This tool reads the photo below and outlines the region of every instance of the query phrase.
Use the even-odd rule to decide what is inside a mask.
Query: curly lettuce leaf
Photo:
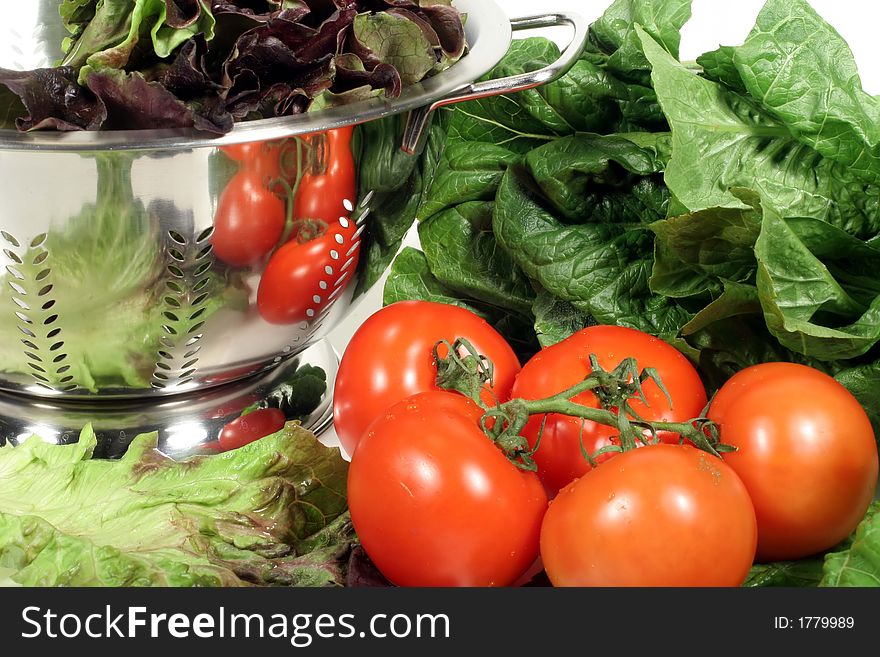
[[[744,207],[731,189],[748,188],[757,192],[765,204],[784,216],[808,216],[827,221],[860,238],[880,232],[880,188],[867,186],[844,165],[830,159],[794,136],[789,128],[751,98],[693,73],[680,64],[644,31],[639,30],[645,53],[653,66],[651,76],[660,103],[672,129],[672,155],[664,174],[666,183],[678,202],[691,211],[715,207]]]
[[[768,113],[788,127],[794,137],[827,158],[844,166],[849,173],[871,184],[880,184],[880,101],[863,90],[853,54],[845,41],[835,29],[822,19],[806,0],[767,0],[757,18],[756,25],[744,43],[733,50],[733,61],[745,89]]]
[[[118,462],[91,458],[98,442],[90,426],[84,429],[77,444],[58,446],[33,437],[16,447],[0,447],[0,562],[14,582],[27,586],[233,586],[254,584],[320,586],[344,584],[344,564],[354,537],[346,512],[345,487],[347,465],[337,450],[324,447],[311,434],[292,422],[279,432],[234,451],[176,462],[158,452],[156,434],[138,436]]]
[[[550,293],[601,323],[626,325],[660,335],[675,336],[691,314],[672,300],[652,293],[648,285],[653,259],[653,237],[648,224],[665,216],[669,197],[657,174],[664,166],[657,154],[661,149],[643,148],[619,136],[579,135],[555,141],[528,154],[524,166],[509,169],[504,175],[496,197],[493,224],[495,237],[523,271]]]
[[[169,57],[175,49],[197,34],[203,34],[209,41],[213,36],[215,20],[208,6],[201,0],[105,0],[96,5],[94,14],[79,34],[68,46],[63,64],[79,68],[79,83],[84,84],[93,70],[126,68],[141,40],[147,37],[155,54],[159,59]]]

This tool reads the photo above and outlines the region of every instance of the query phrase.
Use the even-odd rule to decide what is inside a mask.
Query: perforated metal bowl
[[[336,198],[337,214],[327,220],[329,234],[319,289],[288,290],[300,311],[268,321],[256,300],[268,258],[241,267],[217,257],[215,223],[225,193],[245,165],[235,153],[246,145],[288,157],[297,152],[311,177],[325,176],[330,189],[338,172],[327,166],[325,145],[332,131],[410,111],[405,131],[387,136],[415,157],[431,110],[446,103],[535,86],[561,75],[580,53],[587,28],[576,15],[555,14],[510,22],[492,1],[458,0],[457,6],[468,14],[467,33],[471,53],[449,70],[409,89],[393,101],[377,99],[299,116],[242,123],[220,139],[182,130],[81,132],[72,133],[0,131],[0,342],[0,390],[64,399],[145,398],[198,390],[262,372],[299,353],[332,328],[349,309],[359,276],[359,247],[370,231],[371,193],[366,189],[360,198]],[[58,0],[4,4],[0,36],[0,66],[21,70],[51,65],[57,59],[63,31],[57,12]],[[572,45],[555,65],[532,74],[472,85],[502,57],[515,30],[564,24],[576,28]],[[106,260],[116,256],[130,260],[130,277]],[[362,149],[389,148],[389,144],[364,142]]]
[[[298,116],[241,123],[221,138],[183,130],[113,131],[68,133],[0,131],[0,397],[0,445],[36,434],[53,443],[75,442],[83,425],[93,424],[102,456],[120,455],[137,432],[158,431],[160,448],[175,458],[193,454],[215,442],[222,428],[254,404],[280,399],[287,416],[318,432],[330,421],[332,385],[338,358],[323,336],[345,316],[366,286],[361,248],[371,239],[372,215],[382,209],[370,183],[376,171],[356,171],[358,192],[341,196],[319,190],[339,189],[331,144],[350,129],[363,163],[373,148],[417,159],[434,109],[450,103],[531,88],[559,77],[576,61],[586,40],[587,25],[579,16],[563,13],[511,20],[490,0],[455,0],[465,14],[470,53],[446,72],[407,88],[393,102],[380,98]],[[324,240],[306,241],[320,276],[305,287],[282,286],[285,301],[268,309],[260,304],[260,288],[274,259],[276,272],[295,274],[299,259],[275,259],[276,246],[262,258],[242,264],[219,246],[224,205],[247,169],[256,170],[255,156],[270,162],[271,175],[258,177],[261,194],[273,191],[285,199],[286,234],[307,237],[326,231]],[[64,31],[57,14],[58,0],[38,0],[4,4],[0,13],[0,67],[21,70],[50,66],[57,60]],[[474,83],[503,57],[514,31],[559,25],[575,28],[571,44],[555,64],[528,74]],[[319,200],[326,213],[317,223],[296,224],[298,207]],[[276,188],[291,170],[310,176],[293,196]],[[259,203],[239,207],[242,221],[259,219]],[[382,130],[370,130],[373,121],[386,122]],[[327,379],[323,394],[314,376]]]

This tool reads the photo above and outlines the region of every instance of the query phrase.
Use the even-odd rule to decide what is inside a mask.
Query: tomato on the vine
[[[810,367],[791,363],[766,363],[743,369],[724,384],[712,401],[707,417],[718,424],[722,442],[738,447],[736,452],[725,454],[724,459],[741,477],[753,500],[758,520],[758,559],[764,561],[801,558],[831,548],[850,534],[862,519],[875,493],[878,476],[878,456],[874,433],[867,415],[856,399],[832,377]]]
[[[283,232],[286,218],[285,203],[266,187],[258,173],[250,170],[242,170],[235,174],[227,184],[220,196],[214,219],[214,230],[211,237],[211,242],[215,256],[229,265],[243,267],[257,263],[276,246]]]
[[[294,202],[294,218],[299,219],[317,219],[331,224],[350,215],[356,201],[356,168],[351,143],[354,128],[350,126],[324,132],[307,139],[307,147],[310,151]]]
[[[284,427],[286,420],[284,413],[276,408],[266,408],[254,410],[226,424],[219,434],[219,448],[223,451],[233,450],[279,431]]]
[[[260,178],[262,185],[284,200],[290,185],[295,183],[297,171],[297,138],[284,138],[286,139],[252,142],[248,142],[219,147],[225,155],[239,164],[241,168],[255,174]]]
[[[308,153],[293,201],[293,231],[290,239],[272,255],[261,278],[258,289],[257,306],[261,316],[272,324],[291,324],[314,319],[339,293],[337,288],[344,288],[352,282],[359,260],[359,229],[351,215],[356,197],[355,163],[351,148],[352,126],[319,133],[307,139],[304,148]]]
[[[754,559],[757,537],[755,513],[745,487],[732,468],[716,457],[688,445],[657,444],[621,453],[570,484],[551,502],[544,519],[541,534],[541,555],[548,577],[555,586],[739,586],[745,580]]]
[[[423,301],[406,301],[390,305],[376,312],[361,325],[350,340],[341,361],[335,384],[334,399],[334,425],[342,445],[352,455],[368,425],[391,405],[412,394],[436,389],[437,368],[432,355],[433,346],[441,340],[453,341],[457,338],[467,338],[479,353],[494,363],[493,389],[484,391],[483,400],[491,404],[496,397],[502,401],[508,400],[515,376],[520,368],[516,355],[503,337],[484,320],[469,310],[452,305]],[[447,356],[446,351],[441,349],[440,356]]]
[[[474,402],[456,393],[433,391],[411,396],[388,408],[369,428],[352,457],[347,486],[352,523],[366,552],[386,578],[401,586],[508,586],[515,581],[537,560],[540,525],[548,502],[536,474],[517,469],[478,427],[482,412]]]
[[[654,381],[645,381],[643,388],[648,404],[632,401],[632,408],[646,420],[681,422],[700,415],[707,401],[704,387],[696,370],[684,356],[666,342],[637,330],[614,326],[593,326],[578,332],[556,344],[544,349],[533,357],[516,377],[511,396],[532,399],[544,398],[567,390],[585,378],[591,371],[590,356],[594,354],[604,369],[611,370],[627,357],[635,358],[639,369],[655,368],[672,400],[672,406]],[[611,443],[617,432],[614,428],[566,415],[549,414],[544,421],[543,416],[532,416],[522,434],[534,449],[543,422],[544,426],[539,447],[534,456],[541,477],[551,497],[560,489],[589,470],[590,466],[582,451],[592,454]],[[599,407],[599,400],[591,391],[576,396],[573,401],[589,407]],[[679,436],[660,432],[659,437],[665,442],[677,442]],[[607,455],[599,458],[599,462],[608,459]]]

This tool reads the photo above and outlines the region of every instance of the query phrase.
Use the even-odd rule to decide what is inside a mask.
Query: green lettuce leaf
[[[848,167],[828,158],[794,136],[789,128],[756,102],[717,83],[694,74],[679,63],[645,32],[640,30],[644,50],[653,67],[651,77],[663,110],[672,128],[672,155],[664,175],[671,194],[687,209],[693,211],[716,207],[744,207],[731,188],[749,188],[759,194],[764,204],[786,217],[803,216],[825,220],[858,237],[873,236],[880,230],[880,191],[853,175]]]
[[[656,173],[663,167],[654,152],[618,136],[579,135],[559,140],[530,152],[523,167],[510,168],[504,175],[496,198],[493,225],[496,238],[523,271],[550,293],[601,323],[619,324],[666,336],[676,335],[691,314],[670,299],[653,294],[647,285],[653,261],[653,237],[648,224],[665,216],[669,195]]]
[[[845,166],[848,172],[871,184],[880,184],[880,101],[864,91],[851,50],[839,33],[819,16],[806,0],[767,0],[757,18],[756,25],[744,44],[734,49],[734,62],[745,89],[775,118],[787,126],[793,136],[825,157]]]
[[[831,552],[825,556],[821,586],[846,587],[880,587],[880,503],[876,502],[870,507],[866,516],[850,539],[840,550]]]
[[[345,485],[348,467],[337,450],[324,447],[311,434],[292,422],[279,432],[234,451],[176,462],[158,452],[156,434],[138,435],[118,462],[91,458],[98,442],[90,426],[84,429],[77,444],[58,446],[33,437],[16,447],[0,447],[0,565],[16,583],[29,586],[240,586],[253,584],[318,586],[341,585],[344,580],[343,566],[354,537],[346,512]]]
[[[200,0],[193,16],[181,16],[178,11],[169,15],[167,0],[104,0],[95,6],[93,14],[80,32],[72,22],[81,22],[80,15],[72,6],[62,7],[62,16],[66,18],[68,27],[77,30],[78,34],[67,46],[64,64],[80,68],[79,83],[84,84],[90,73],[104,68],[121,69],[126,67],[141,39],[148,38],[155,53],[159,58],[166,58],[179,46],[200,32],[209,40],[213,37],[215,20],[209,8]]]
[[[755,246],[755,254],[758,260],[757,286],[768,327],[783,346],[809,356],[827,360],[846,359],[862,356],[880,340],[880,283],[876,276],[880,261],[880,251],[826,223],[815,219],[784,220],[772,212],[764,216],[760,235]]]

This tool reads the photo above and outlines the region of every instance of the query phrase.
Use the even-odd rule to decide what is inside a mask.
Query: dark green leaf
[[[432,273],[443,285],[467,297],[478,299],[488,304],[527,316],[530,311],[534,295],[528,280],[506,252],[501,249],[492,232],[492,203],[472,202],[461,204],[435,215],[430,219],[419,224],[420,243]]]
[[[759,206],[746,208],[714,208],[682,215],[653,223],[650,228],[656,233],[655,258],[650,287],[654,292],[672,297],[681,298],[718,290],[720,279],[735,282],[753,281],[757,265],[754,253],[754,246],[761,229],[762,212]],[[748,199],[757,206],[757,200],[742,196]]]
[[[753,566],[746,580],[742,586],[747,587],[817,587],[822,577],[823,560],[821,556],[811,559],[763,564],[757,564]]]
[[[662,134],[641,134],[643,144],[637,144],[622,136],[606,136],[584,133],[576,136],[559,139],[550,144],[537,148],[526,155],[525,164],[543,193],[565,221],[580,222],[612,223],[641,216],[644,222],[665,217],[667,200],[664,189],[658,184],[641,184],[645,182],[656,182],[650,179],[665,166],[666,136]]]
[[[871,420],[876,439],[880,442],[880,361],[848,368],[838,373],[835,378],[853,394],[865,410]]]
[[[592,318],[578,310],[568,302],[559,299],[542,289],[536,295],[532,309],[535,319],[535,331],[542,349],[564,340],[581,329],[597,324]]]
[[[506,338],[523,362],[538,350],[538,346],[531,320],[487,304],[479,300],[464,298],[459,294],[447,288],[434,277],[428,266],[428,262],[423,253],[410,247],[406,247],[399,253],[392,266],[391,271],[385,285],[383,301],[385,305],[404,300],[424,300],[454,305],[465,308],[484,318]]]
[[[804,219],[788,222],[771,213],[766,213],[755,249],[758,261],[757,286],[768,327],[784,346],[808,356],[828,360],[861,356],[880,340],[880,284],[875,273],[880,267],[880,252],[835,227],[814,219]]]
[[[519,156],[503,147],[492,144],[481,144],[475,148],[473,143],[454,139],[447,147],[437,167],[430,191],[420,211],[420,219],[428,219],[437,213],[461,203],[472,201],[489,201],[493,200],[504,171],[519,159]]]
[[[647,286],[653,259],[653,235],[646,224],[664,216],[668,198],[662,185],[651,176],[640,177],[627,170],[622,157],[608,158],[608,148],[598,148],[599,142],[606,138],[616,149],[627,143],[635,156],[641,150],[635,144],[616,137],[602,138],[586,135],[555,142],[530,154],[529,160],[541,172],[546,161],[554,158],[560,146],[567,155],[562,165],[544,184],[551,186],[563,180],[595,197],[598,205],[597,222],[589,214],[578,217],[583,223],[569,225],[560,220],[564,213],[542,193],[531,169],[509,168],[503,179],[497,195],[493,224],[496,237],[527,275],[549,292],[602,323],[627,325],[657,334],[674,335],[690,317],[689,313],[668,299],[652,294]],[[648,163],[652,159],[644,151],[639,162]],[[602,172],[600,163],[604,161],[607,168]],[[569,198],[558,192],[557,199]]]

